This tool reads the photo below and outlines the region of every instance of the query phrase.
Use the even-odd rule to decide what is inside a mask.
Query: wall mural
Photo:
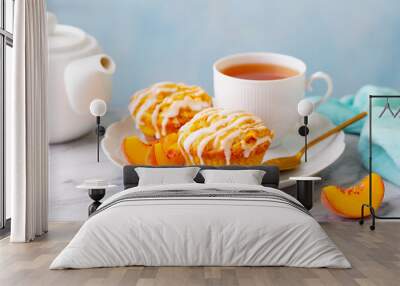
[[[309,176],[326,172],[331,166],[328,183],[323,180],[320,186],[320,200],[324,210],[318,214],[325,219],[360,218],[360,205],[368,201],[369,184],[373,184],[373,208],[378,209],[384,201],[385,187],[389,182],[392,190],[399,184],[400,164],[390,138],[385,131],[388,125],[392,131],[399,127],[385,121],[381,126],[377,125],[378,139],[372,143],[379,154],[371,180],[366,174],[368,137],[365,120],[368,110],[366,102],[369,94],[398,94],[396,90],[370,85],[366,85],[350,96],[333,97],[333,81],[327,73],[318,71],[310,75],[305,61],[286,54],[265,52],[245,53],[228,53],[223,57],[217,57],[213,64],[208,64],[208,73],[213,76],[212,89],[196,80],[188,81],[185,75],[181,82],[175,75],[171,81],[168,76],[152,78],[153,83],[129,93],[117,94],[117,104],[112,100],[114,79],[129,78],[127,74],[118,73],[118,66],[124,64],[116,50],[107,55],[95,38],[77,27],[59,24],[55,14],[48,13],[48,21],[50,62],[49,73],[49,122],[51,150],[56,156],[61,148],[82,150],[86,143],[95,144],[96,138],[92,135],[96,120],[92,117],[100,112],[97,124],[108,108],[106,130],[100,144],[101,162],[105,167],[100,173],[106,176],[110,170],[115,174],[120,174],[120,168],[128,164],[158,166],[208,165],[216,166],[231,165],[278,165],[281,170],[280,188],[286,188],[294,185],[290,177]],[[396,117],[400,111],[400,103],[388,108],[388,99],[376,100],[374,108],[381,108],[376,113],[379,118],[389,115]],[[73,169],[71,177],[52,176],[54,182],[84,181],[83,173]],[[318,90],[322,96],[308,95],[315,81],[323,81],[326,85],[326,92]],[[356,158],[358,165],[355,177],[348,181],[346,176],[352,173],[349,158]],[[90,104],[99,99],[104,105],[100,111]],[[79,160],[85,158],[87,152],[77,151],[73,154]],[[354,148],[349,151],[344,132],[348,134]],[[305,133],[310,147],[305,148]],[[342,166],[348,171],[340,174]],[[108,179],[118,185],[114,177]],[[96,161],[91,157],[84,162]],[[311,68],[315,69],[315,63],[310,63]],[[124,109],[120,108],[123,97]],[[391,162],[389,166],[380,162]]]

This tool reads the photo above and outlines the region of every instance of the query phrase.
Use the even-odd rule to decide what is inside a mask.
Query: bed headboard
[[[263,176],[262,185],[267,187],[278,188],[279,184],[279,168],[273,166],[269,166],[262,165],[258,166],[221,166],[217,167],[211,166],[197,166],[203,169],[211,169],[232,170],[255,169],[259,170],[263,170],[267,173]],[[135,170],[135,168],[139,167],[160,168],[174,167],[175,168],[182,166],[155,166],[157,167],[150,166],[132,165],[128,165],[123,167],[123,177],[124,189],[134,187],[138,185],[139,178]],[[195,177],[195,181],[199,183],[203,183],[204,179],[200,173]]]

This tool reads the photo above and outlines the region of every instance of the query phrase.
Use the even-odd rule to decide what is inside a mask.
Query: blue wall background
[[[158,81],[171,80],[201,85],[212,94],[212,63],[220,57],[233,53],[248,51],[269,51],[289,54],[303,59],[308,65],[308,74],[321,69],[332,75],[335,86],[335,97],[355,92],[360,86],[369,83],[400,88],[400,2],[396,0],[377,1],[373,0],[332,1],[306,0],[299,1],[283,0],[250,0],[246,1],[234,0],[114,0],[47,0],[48,10],[55,13],[61,23],[80,27],[97,38],[104,50],[116,60],[117,69],[114,79],[113,103],[115,107],[125,107],[132,92]],[[318,86],[315,93],[322,91],[323,86]]]

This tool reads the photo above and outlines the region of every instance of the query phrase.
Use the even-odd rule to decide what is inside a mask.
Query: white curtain
[[[13,57],[14,63],[12,84],[13,90],[10,97],[6,99],[8,106],[6,113],[6,161],[7,167],[6,178],[11,194],[11,231],[10,242],[26,242],[30,241],[46,232],[48,227],[48,210],[47,206],[48,188],[48,151],[47,128],[47,78],[48,60],[46,14],[45,0],[15,0],[14,37]]]

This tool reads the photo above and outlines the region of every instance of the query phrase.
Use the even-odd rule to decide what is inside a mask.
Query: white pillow
[[[266,172],[262,170],[223,170],[211,169],[207,169],[200,172],[205,180],[205,184],[212,183],[225,183],[242,184],[257,185],[261,185],[263,178]]]
[[[138,175],[139,179],[138,186],[154,185],[177,184],[190,183],[195,183],[194,179],[196,176],[200,168],[196,167],[171,168],[153,168],[139,167],[134,169]]]

